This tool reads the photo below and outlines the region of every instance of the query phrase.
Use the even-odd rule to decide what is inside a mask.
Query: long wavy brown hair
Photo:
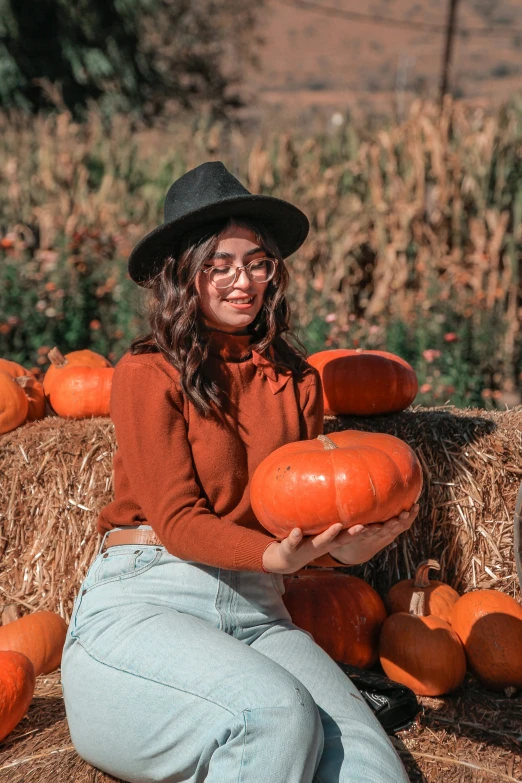
[[[249,328],[253,338],[251,347],[263,355],[270,355],[279,370],[288,370],[297,378],[301,377],[306,366],[304,360],[304,348],[295,335],[290,334],[290,310],[286,295],[289,279],[288,272],[274,238],[262,223],[249,219],[231,217],[207,224],[187,234],[172,253],[166,255],[162,269],[145,287],[151,291],[148,307],[147,318],[151,331],[145,336],[134,339],[129,348],[131,355],[159,352],[179,373],[182,392],[202,415],[219,414],[223,406],[220,390],[206,369],[208,353],[208,334],[201,319],[196,281],[197,276],[203,265],[212,258],[218,244],[220,234],[230,226],[243,227],[252,230],[267,256],[278,260],[275,274],[266,289],[262,308]]]

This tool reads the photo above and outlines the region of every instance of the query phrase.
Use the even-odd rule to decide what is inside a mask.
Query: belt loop
[[[101,554],[104,550],[104,547],[106,539],[111,530],[108,530],[103,536],[101,542],[97,555]]]

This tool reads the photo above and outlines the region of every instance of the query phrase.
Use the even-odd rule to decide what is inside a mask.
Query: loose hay
[[[513,511],[522,473],[522,407],[508,412],[418,408],[393,416],[369,418],[327,417],[326,432],[350,428],[389,432],[407,441],[415,449],[423,465],[425,480],[419,519],[398,544],[355,571],[366,577],[382,594],[393,582],[411,575],[416,562],[429,556],[441,560],[443,578],[461,591],[477,587],[492,587],[519,597],[513,552]],[[110,419],[69,421],[52,417],[21,428],[0,438],[0,601],[17,602],[31,610],[52,609],[69,619],[76,590],[99,545],[95,525],[99,509],[112,499],[112,457],[116,446]],[[413,783],[472,783],[522,783],[522,700],[480,689],[468,675],[465,687],[451,696],[437,699],[420,698],[423,709],[413,729],[401,732],[394,741]],[[38,678],[35,697],[28,714],[0,746],[0,783],[114,783],[115,779],[96,770],[78,757],[70,741],[58,673]]]
[[[398,579],[410,577],[418,561],[433,556],[441,562],[442,570],[437,576],[461,591],[489,586],[519,598],[520,594],[513,553],[513,522],[515,502],[522,475],[522,407],[504,412],[419,408],[390,416],[368,417],[326,417],[325,432],[351,428],[388,432],[405,440],[415,449],[423,466],[425,480],[419,517],[409,532],[371,562],[350,571],[362,575],[382,594]],[[69,619],[78,586],[96,552],[99,541],[95,528],[98,511],[113,498],[112,457],[116,446],[112,422],[104,417],[78,421],[49,417],[4,435],[0,441],[0,601],[19,603],[30,610],[50,609]]]

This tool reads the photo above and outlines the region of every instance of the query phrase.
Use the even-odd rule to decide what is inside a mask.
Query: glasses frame
[[[240,274],[241,270],[245,270],[246,275],[251,282],[259,284],[263,284],[273,279],[277,270],[278,260],[276,259],[265,256],[265,257],[254,259],[247,264],[247,265],[235,267],[231,264],[222,265],[221,267],[214,265],[209,266],[205,269],[200,270],[203,274],[207,274],[209,283],[219,290],[231,287],[235,284]],[[224,267],[230,267],[235,270],[235,275],[233,281],[224,286],[218,286],[211,280],[210,275],[213,269]],[[253,280],[250,270],[253,265],[261,261],[270,261],[273,265],[273,273],[264,281],[259,281]]]

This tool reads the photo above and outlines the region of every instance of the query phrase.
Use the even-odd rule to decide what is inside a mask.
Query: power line
[[[273,0],[281,5],[320,13],[326,16],[332,16],[348,20],[369,23],[398,27],[405,29],[441,33],[446,33],[447,25],[404,20],[383,16],[366,14],[322,5],[306,0]],[[522,34],[522,29],[509,27],[503,28],[478,28],[456,27],[454,32],[480,36]]]

